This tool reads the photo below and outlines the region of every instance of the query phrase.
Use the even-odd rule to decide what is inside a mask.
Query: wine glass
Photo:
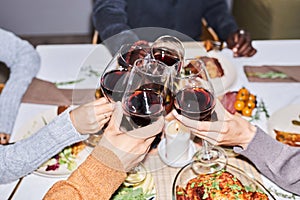
[[[132,44],[126,44],[122,45],[118,52],[114,56],[105,69],[100,79],[100,87],[103,93],[110,102],[114,102],[121,101],[126,87],[130,71],[132,67],[135,60],[146,57],[149,53],[150,50],[145,47],[139,46]]]
[[[167,65],[170,66],[174,66],[175,70],[180,71],[185,52],[184,46],[183,45],[181,41],[177,38],[173,36],[168,35],[164,35],[155,40],[153,44],[151,46],[151,53],[152,57],[163,62]]]
[[[131,71],[127,86],[122,99],[122,105],[124,112],[125,118],[122,123],[122,129],[125,129],[125,131],[133,130],[141,127],[146,126],[154,122],[159,118],[165,114],[166,97],[168,93],[170,81],[169,69],[170,68],[163,63],[154,59],[147,58],[136,60],[134,66]],[[138,173],[139,175],[143,174],[146,176],[144,169],[140,165],[128,172],[128,176],[125,182],[130,182],[135,181],[134,183],[142,181],[143,176],[137,176]],[[131,177],[139,177],[140,179],[135,180]]]
[[[103,96],[105,96],[110,102],[114,102],[121,101],[128,80],[129,74],[135,60],[149,55],[150,49],[146,47],[132,44],[123,44],[120,48],[110,61],[106,67],[100,78],[95,94],[95,98],[97,99]],[[101,134],[107,125],[105,125],[101,131],[97,134],[90,135],[88,139],[85,141],[87,145],[91,146],[95,146],[101,138]]]
[[[216,120],[216,114],[214,110],[216,102],[214,91],[211,81],[204,64],[200,59],[194,58],[186,59],[184,62],[185,67],[182,68],[181,72],[176,74],[173,78],[174,84],[173,82],[174,90],[173,88],[174,98],[174,106],[177,112],[182,115],[190,119],[194,120],[205,121],[209,121]],[[200,151],[196,152],[194,158],[193,169],[198,173],[213,173],[220,170],[224,168],[227,162],[227,157],[223,149],[212,145],[205,140],[202,140],[202,147]]]

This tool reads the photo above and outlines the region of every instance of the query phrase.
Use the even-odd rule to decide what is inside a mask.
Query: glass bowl
[[[253,191],[257,191],[262,192],[266,194],[270,200],[275,200],[274,196],[257,180],[253,177],[252,177],[242,170],[232,165],[228,164],[227,163],[225,171],[229,172],[241,182],[241,184],[247,188],[247,190]],[[198,174],[193,170],[192,165],[193,167],[193,161],[182,168],[180,170],[176,175],[173,183],[172,190],[172,199],[175,200],[181,200],[185,198],[179,197],[177,199],[177,192],[176,190],[177,186],[184,188],[185,188],[188,182],[192,179],[198,176]],[[191,184],[190,186],[192,187],[196,187]]]

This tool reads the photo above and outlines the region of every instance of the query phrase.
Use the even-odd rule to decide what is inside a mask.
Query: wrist
[[[241,147],[245,150],[246,150],[248,146],[253,139],[256,133],[257,129],[257,127],[250,123],[249,124],[247,128],[246,128],[244,133],[243,134],[245,135],[245,139],[243,143],[242,145],[241,143]]]

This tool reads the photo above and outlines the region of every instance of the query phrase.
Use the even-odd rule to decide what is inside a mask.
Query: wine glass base
[[[209,152],[208,154],[200,150],[194,155],[194,160],[192,168],[196,174],[209,174],[214,173],[221,170],[225,168],[227,163],[227,157],[225,151],[222,149],[217,147],[213,147]]]
[[[141,164],[140,164],[127,173],[127,178],[125,180],[124,184],[126,184],[128,186],[132,186],[137,185],[144,181],[147,175],[147,171],[145,167]]]

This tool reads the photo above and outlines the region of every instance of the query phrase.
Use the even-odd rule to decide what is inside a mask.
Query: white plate
[[[225,94],[234,82],[236,78],[236,73],[237,73],[234,65],[219,51],[211,51],[207,53],[204,48],[202,43],[192,43],[186,42],[185,44],[184,42],[185,50],[185,57],[188,58],[192,58],[198,56],[208,56],[216,58],[220,63],[224,71],[224,75],[222,77],[218,78],[213,78],[212,81],[215,91],[216,95],[219,96]]]
[[[57,107],[53,107],[53,108],[46,110],[45,111],[40,113],[23,124],[23,126],[18,130],[14,136],[14,141],[16,141],[24,139],[35,133],[44,126],[51,121],[57,116]],[[46,166],[42,166],[37,169],[34,173],[40,175],[48,177],[66,177],[71,174],[73,170],[72,171],[67,169],[67,165],[59,165],[61,166],[57,169],[53,171],[46,171]],[[89,147],[85,147],[77,156],[75,160],[77,166],[78,166],[84,161],[91,151]]]
[[[216,58],[217,58],[221,65],[224,71],[224,75],[222,77],[218,78],[213,78],[212,81],[215,91],[215,92],[217,96],[225,94],[230,87],[234,82],[236,79],[236,71],[235,67],[226,57],[221,54],[221,52],[214,51],[210,51],[209,54],[209,56]]]
[[[273,113],[270,117],[268,121],[268,133],[274,138],[276,138],[276,134],[274,131],[274,129],[281,131],[295,133],[299,133],[300,135],[300,126],[297,126],[292,124],[292,120],[299,120],[300,122],[299,114],[300,116],[300,104],[291,104]]]

